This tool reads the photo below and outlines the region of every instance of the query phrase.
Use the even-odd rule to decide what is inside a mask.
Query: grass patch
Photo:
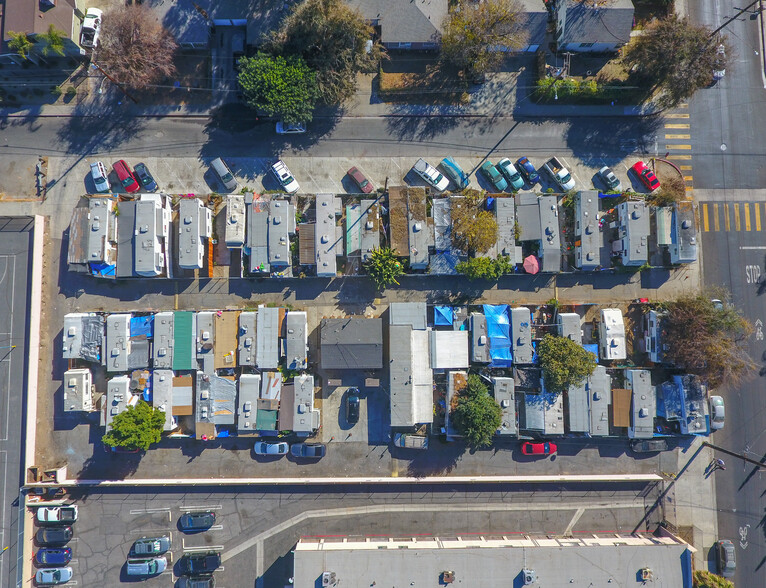
[[[469,100],[468,85],[462,75],[446,71],[435,65],[429,65],[424,72],[387,72],[380,69],[378,79],[378,92],[381,99],[386,102],[400,102],[422,104],[466,104]]]

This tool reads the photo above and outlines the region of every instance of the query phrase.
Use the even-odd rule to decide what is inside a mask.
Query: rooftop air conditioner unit
[[[209,397],[210,395],[208,390],[202,390],[200,395],[201,399],[206,400],[204,399],[209,399]]]
[[[525,569],[522,570],[523,580],[523,585],[527,586],[537,581],[536,572],[533,570]]]
[[[329,587],[333,587],[337,585],[337,577],[335,572],[331,572],[325,571],[322,575],[322,588]]]

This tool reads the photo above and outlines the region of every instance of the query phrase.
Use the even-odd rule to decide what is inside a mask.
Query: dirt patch
[[[464,104],[469,101],[468,84],[461,73],[437,63],[420,63],[417,71],[391,71],[386,67],[381,67],[377,80],[379,97],[386,102],[401,102],[423,104]]]
[[[209,50],[189,50],[178,51],[175,62],[177,72],[173,78],[166,80],[153,89],[148,89],[141,92],[141,102],[160,105],[199,104],[209,103],[210,99],[211,64]]]

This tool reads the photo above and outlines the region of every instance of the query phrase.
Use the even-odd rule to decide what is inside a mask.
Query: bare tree
[[[113,78],[119,83],[135,89],[142,89],[175,74],[176,70],[174,60],[178,46],[175,40],[159,21],[149,8],[143,5],[135,4],[122,7],[104,14],[97,55],[98,64]]]

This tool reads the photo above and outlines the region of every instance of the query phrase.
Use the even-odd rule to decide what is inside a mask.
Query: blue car
[[[442,160],[441,165],[446,174],[452,181],[454,183],[458,190],[465,190],[470,184],[470,180],[468,176],[456,162],[452,157],[447,157]]]
[[[539,180],[539,175],[534,165],[529,160],[527,157],[520,157],[516,163],[516,168],[525,178],[530,185],[536,184]]]
[[[139,163],[134,168],[135,175],[137,176],[142,188],[141,188],[143,192],[153,193],[158,190],[157,184],[144,163]]]
[[[63,547],[59,548],[40,548],[35,555],[35,563],[39,566],[63,566],[69,563],[72,557],[72,549],[68,547]]]

